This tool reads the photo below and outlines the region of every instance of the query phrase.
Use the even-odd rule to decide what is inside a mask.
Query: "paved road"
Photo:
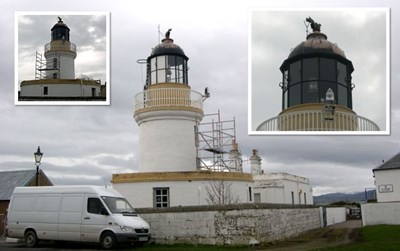
[[[65,243],[43,242],[39,243],[40,244],[36,247],[27,249],[24,244],[23,242],[8,242],[4,237],[0,237],[0,250],[3,251],[9,251],[7,250],[14,251],[55,251],[59,250],[68,251],[78,251],[76,250],[84,251],[88,251],[101,250],[99,245],[94,244],[80,243],[67,242]],[[122,250],[125,248],[122,248],[118,250]]]

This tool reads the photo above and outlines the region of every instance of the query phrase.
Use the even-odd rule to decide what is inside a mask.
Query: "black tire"
[[[103,233],[100,239],[100,244],[103,249],[108,250],[112,249],[116,247],[117,243],[115,236],[112,232],[106,232],[104,233]]]
[[[26,247],[27,247],[31,248],[36,246],[38,242],[37,236],[34,230],[30,230],[26,232],[24,236],[25,242]]]

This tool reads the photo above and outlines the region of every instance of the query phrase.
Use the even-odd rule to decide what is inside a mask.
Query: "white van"
[[[124,243],[128,242],[140,245],[148,241],[151,237],[149,224],[138,215],[124,197],[113,189],[91,186],[51,186],[47,187],[17,187],[14,191],[9,206],[7,227],[6,232],[8,237],[25,239],[26,246],[31,247],[35,246],[39,240],[49,240],[95,242],[100,243],[103,249],[112,249],[119,243]]]

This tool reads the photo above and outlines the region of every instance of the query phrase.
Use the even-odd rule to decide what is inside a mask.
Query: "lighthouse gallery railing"
[[[280,115],[267,120],[262,123],[257,127],[257,131],[380,131],[379,127],[372,121],[364,117],[353,114],[341,112],[335,112],[334,120],[326,120],[322,111],[315,110],[313,111],[309,111],[293,112]]]
[[[199,109],[203,110],[203,95],[199,92],[188,89],[178,88],[162,88],[158,89],[152,89],[139,93],[135,95],[135,111],[145,108],[156,107],[190,107]]]

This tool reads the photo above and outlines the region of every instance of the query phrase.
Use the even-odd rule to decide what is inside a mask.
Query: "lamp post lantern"
[[[40,146],[38,146],[37,150],[34,154],[35,159],[36,171],[36,186],[38,186],[39,176],[39,167],[41,163],[41,161],[43,154],[44,153],[40,152]]]

